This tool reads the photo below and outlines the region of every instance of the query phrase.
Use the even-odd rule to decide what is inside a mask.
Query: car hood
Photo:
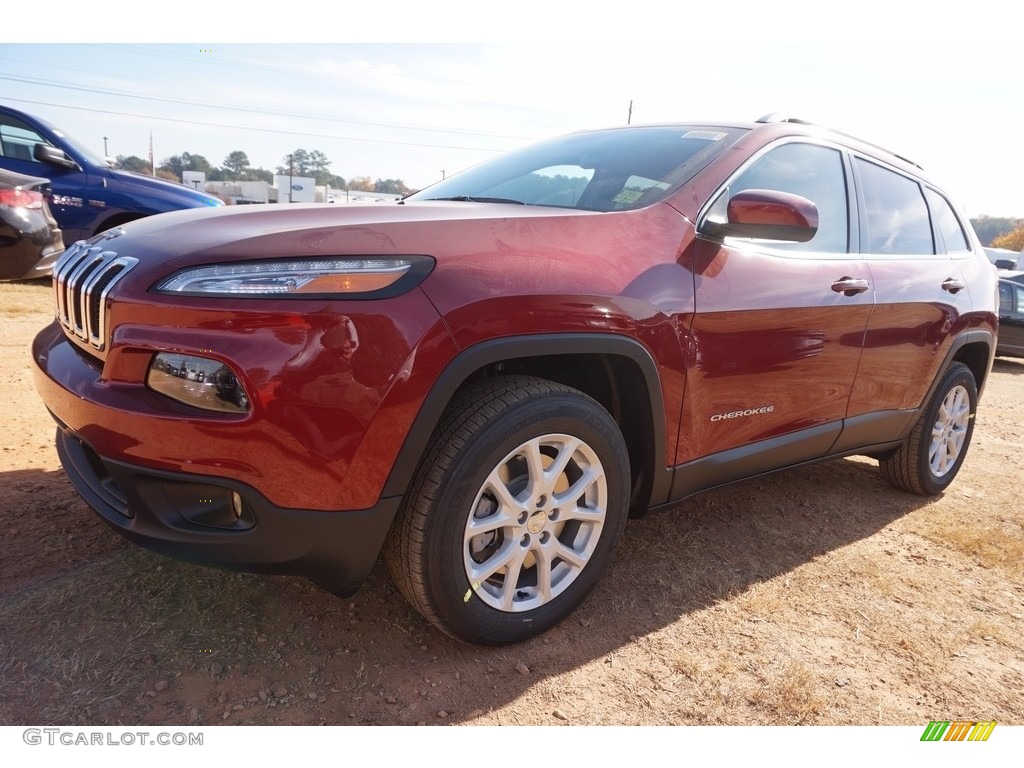
[[[692,277],[675,264],[693,235],[692,224],[669,205],[659,204],[633,211],[597,212],[535,206],[434,201],[391,205],[337,206],[328,204],[243,206],[173,212],[131,222],[101,235],[103,248],[139,260],[130,277],[120,284],[135,295],[177,271],[193,265],[282,258],[429,256],[437,263],[423,288],[435,301],[446,305],[447,297],[509,295],[526,291],[585,293],[612,295],[628,291],[638,274],[650,269],[648,280],[692,285]],[[670,269],[671,276],[653,268]]]
[[[340,206],[325,204],[267,205],[196,209],[171,212],[127,223],[115,231],[106,233],[104,246],[149,265],[159,264],[174,268],[201,263],[289,257],[416,254],[436,256],[466,246],[451,236],[454,231],[487,230],[493,236],[537,226],[546,229],[556,222],[609,215],[576,210],[515,205],[442,202]]]
[[[215,197],[175,182],[122,170],[106,169],[105,173],[120,184],[129,189],[134,189],[144,194],[156,195],[165,200],[178,202],[193,207],[205,206],[216,207],[223,205],[222,201]]]

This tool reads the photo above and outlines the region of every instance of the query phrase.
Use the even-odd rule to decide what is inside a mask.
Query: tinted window
[[[874,254],[934,254],[935,252],[928,209],[920,186],[916,181],[861,159],[857,159],[858,174],[863,186],[866,237],[863,246],[864,252]]]
[[[0,116],[0,156],[28,162],[37,162],[33,155],[35,143],[48,143],[37,133],[21,121],[9,116]]]
[[[745,129],[676,126],[672,127],[641,127],[572,134],[505,155],[458,174],[412,196],[411,200],[467,199],[483,202],[510,200],[527,204],[577,208],[596,211],[630,210],[657,202],[690,178],[743,134]]]
[[[932,189],[926,189],[926,196],[937,226],[944,242],[946,252],[951,253],[969,251],[967,239],[960,223],[948,201]]]
[[[789,143],[773,149],[759,159],[730,184],[728,195],[751,189],[773,190],[799,195],[813,202],[818,209],[819,226],[814,238],[806,243],[779,243],[776,247],[792,250],[803,250],[825,252],[846,252],[848,248],[848,207],[845,177],[840,151],[812,144]]]
[[[999,310],[1001,315],[1005,316],[1010,314],[1014,310],[1013,291],[1012,286],[1005,282],[1000,282],[998,286],[999,294]]]

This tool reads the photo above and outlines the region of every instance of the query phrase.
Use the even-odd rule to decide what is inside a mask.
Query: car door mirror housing
[[[36,143],[34,149],[33,155],[37,161],[66,168],[79,170],[81,168],[76,161],[71,158],[62,150],[47,144],[40,143]]]
[[[818,212],[815,203],[801,196],[773,190],[749,189],[730,196],[725,210],[726,220],[722,222],[713,210],[700,227],[700,233],[717,238],[734,237],[795,242],[808,242],[815,236],[818,228]]]

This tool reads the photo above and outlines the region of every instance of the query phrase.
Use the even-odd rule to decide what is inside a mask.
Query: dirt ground
[[[437,632],[406,605],[379,568],[355,597],[343,601],[295,578],[235,574],[176,562],[133,546],[108,529],[76,494],[60,468],[53,444],[54,426],[32,387],[29,340],[51,317],[48,285],[0,284],[3,449],[0,453],[0,724],[93,725],[335,724],[708,725],[924,725],[932,719],[996,720],[1001,724],[1024,724],[1024,513],[1022,484],[1024,360],[998,359],[980,408],[971,452],[957,481],[941,499],[923,499],[889,489],[870,459],[850,459],[793,470],[704,494],[672,510],[630,523],[611,572],[577,613],[540,639],[500,650],[465,646]]]

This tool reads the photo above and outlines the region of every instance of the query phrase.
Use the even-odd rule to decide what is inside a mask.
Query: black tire
[[[616,423],[600,404],[577,390],[546,380],[522,376],[501,376],[471,385],[453,400],[432,440],[385,543],[384,555],[392,580],[409,602],[439,629],[462,641],[496,645],[520,642],[548,630],[578,606],[608,568],[626,522],[630,485],[628,453]]]
[[[887,481],[897,488],[921,495],[930,496],[942,493],[951,483],[960,469],[968,450],[973,431],[978,398],[975,379],[970,369],[962,363],[953,363],[944,375],[920,419],[902,445],[893,452],[879,460],[879,467]]]

